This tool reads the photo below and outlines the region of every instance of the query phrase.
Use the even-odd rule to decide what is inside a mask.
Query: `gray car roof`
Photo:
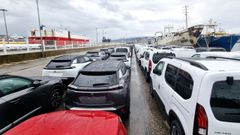
[[[122,61],[110,60],[106,60],[102,61],[97,61],[93,62],[81,70],[81,72],[113,72],[118,71],[121,65],[121,63],[123,63]]]

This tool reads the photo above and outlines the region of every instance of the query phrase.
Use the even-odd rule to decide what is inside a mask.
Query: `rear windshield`
[[[104,72],[102,73],[81,73],[77,78],[74,83],[75,86],[84,87],[102,87],[116,85],[118,83],[117,76],[116,72]]]
[[[220,52],[218,51],[222,52],[226,52],[226,50],[224,49],[218,48],[220,49],[211,49],[208,51],[215,52]]]
[[[231,122],[235,122],[240,123],[240,80],[235,80],[232,85],[229,84],[225,81],[214,82],[212,93],[210,102],[213,113],[216,118],[217,119],[221,121]]]
[[[118,48],[117,47],[116,52],[128,52],[128,49],[124,48]]]
[[[98,56],[98,52],[87,52],[86,55],[90,57],[93,56]]]
[[[165,58],[169,56],[174,56],[175,58],[175,54],[171,53],[155,53],[154,55],[153,53],[153,56],[152,60],[154,64],[158,63],[162,58]]]
[[[66,68],[69,68],[71,66],[71,62],[73,61],[70,60],[54,60],[50,61],[50,62],[47,66],[47,68],[52,69],[59,69],[64,68],[62,69]]]

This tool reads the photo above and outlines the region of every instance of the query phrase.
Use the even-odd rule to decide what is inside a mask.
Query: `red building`
[[[89,42],[89,39],[86,37],[82,35],[75,35],[70,33],[72,32],[65,30],[57,30],[59,31],[53,30],[46,30],[46,29],[41,31],[42,35],[42,39],[43,39],[45,45],[54,45],[61,46],[71,44],[84,44]],[[32,30],[28,38],[28,43],[31,44],[41,44],[41,42],[39,30]]]

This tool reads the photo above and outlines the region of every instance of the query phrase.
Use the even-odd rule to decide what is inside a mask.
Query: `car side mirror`
[[[41,84],[41,82],[39,81],[34,81],[33,83],[33,87],[35,87],[35,88],[40,86]]]

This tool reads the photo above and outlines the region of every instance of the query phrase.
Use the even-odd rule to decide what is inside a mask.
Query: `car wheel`
[[[154,96],[154,91],[152,83],[152,80],[150,78],[150,84],[149,85],[150,89],[149,87],[150,91],[150,94],[153,98]]]
[[[59,107],[62,103],[62,93],[60,89],[58,88],[54,88],[51,93],[50,97],[49,110],[53,110]]]
[[[174,119],[171,123],[170,131],[170,135],[185,135],[182,127],[179,121],[175,120]]]

